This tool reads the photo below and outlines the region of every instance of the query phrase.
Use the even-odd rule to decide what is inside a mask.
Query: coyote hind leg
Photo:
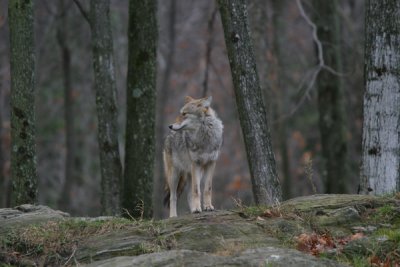
[[[213,211],[214,209],[213,205],[212,204],[212,181],[216,163],[215,161],[211,162],[212,163],[207,164],[205,171],[205,184],[204,182],[203,206],[205,211]]]
[[[201,206],[201,200],[200,202],[201,195],[200,186],[203,173],[203,168],[200,166],[196,164],[192,164],[191,181],[191,190],[189,200],[190,198],[190,202],[189,204],[191,213],[199,213],[202,211]]]

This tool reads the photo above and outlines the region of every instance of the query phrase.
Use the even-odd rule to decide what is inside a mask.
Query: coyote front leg
[[[168,184],[170,192],[170,212],[169,217],[177,217],[177,188],[179,180],[179,175],[178,173],[174,168],[171,172],[169,177],[168,178]]]
[[[205,211],[212,211],[215,209],[214,208],[212,204],[212,183],[213,175],[216,163],[215,161],[214,161],[206,165],[205,172],[205,176],[204,193],[203,198],[204,204],[203,206]]]
[[[192,180],[191,187],[191,194],[189,206],[192,213],[199,213],[202,211],[201,208],[201,200],[200,202],[201,194],[200,187],[202,175],[203,175],[203,168],[195,163],[193,163],[192,166],[192,171],[191,175]]]

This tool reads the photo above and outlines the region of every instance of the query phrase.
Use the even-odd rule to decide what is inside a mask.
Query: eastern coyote
[[[188,179],[191,183],[188,194],[188,201],[191,213],[198,213],[202,211],[201,202],[201,192],[200,187],[203,177],[205,177],[203,199],[203,210],[208,211],[214,211],[211,199],[212,197],[212,179],[216,162],[219,155],[222,143],[223,125],[221,121],[216,115],[215,111],[210,106],[213,97],[195,99],[188,96],[185,99],[185,105],[181,108],[180,113],[175,122],[169,126],[171,130],[166,138],[163,154],[165,173],[167,182],[166,189],[167,193],[163,203],[170,206],[170,217],[176,217],[177,213],[176,209],[178,197],[182,192]]]

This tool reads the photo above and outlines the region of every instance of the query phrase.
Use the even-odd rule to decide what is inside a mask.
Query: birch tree
[[[218,2],[224,31],[225,39],[231,71],[239,117],[244,139],[251,176],[253,193],[256,204],[274,204],[282,198],[281,188],[277,174],[275,159],[271,144],[270,132],[267,121],[266,110],[263,102],[259,80],[257,73],[253,48],[248,25],[247,5],[245,0],[219,0]]]
[[[399,191],[400,187],[400,83],[400,2],[396,0],[367,0],[366,5],[366,25],[365,48],[365,83],[364,106],[364,118],[362,144],[362,159],[360,189],[361,193],[381,195]]]
[[[29,0],[9,0],[9,7],[10,48],[11,82],[11,137],[12,141],[11,160],[12,190],[11,201],[13,206],[28,203],[34,204],[37,200],[37,179],[36,160],[35,137],[35,119],[34,98],[35,76],[34,24],[33,1]]]

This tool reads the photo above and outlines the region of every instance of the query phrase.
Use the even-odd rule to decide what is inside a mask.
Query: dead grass
[[[126,219],[116,218],[104,220],[90,221],[71,219],[56,222],[52,221],[38,225],[32,225],[27,227],[10,233],[0,240],[0,247],[3,252],[0,260],[11,263],[24,261],[25,258],[35,259],[42,264],[63,264],[70,260],[76,250],[78,243],[92,236],[104,234],[118,229],[122,229],[132,225],[132,221]]]
[[[220,242],[220,246],[219,249],[213,254],[220,256],[227,256],[236,255],[246,249],[246,246],[239,240],[226,240],[221,236]]]

